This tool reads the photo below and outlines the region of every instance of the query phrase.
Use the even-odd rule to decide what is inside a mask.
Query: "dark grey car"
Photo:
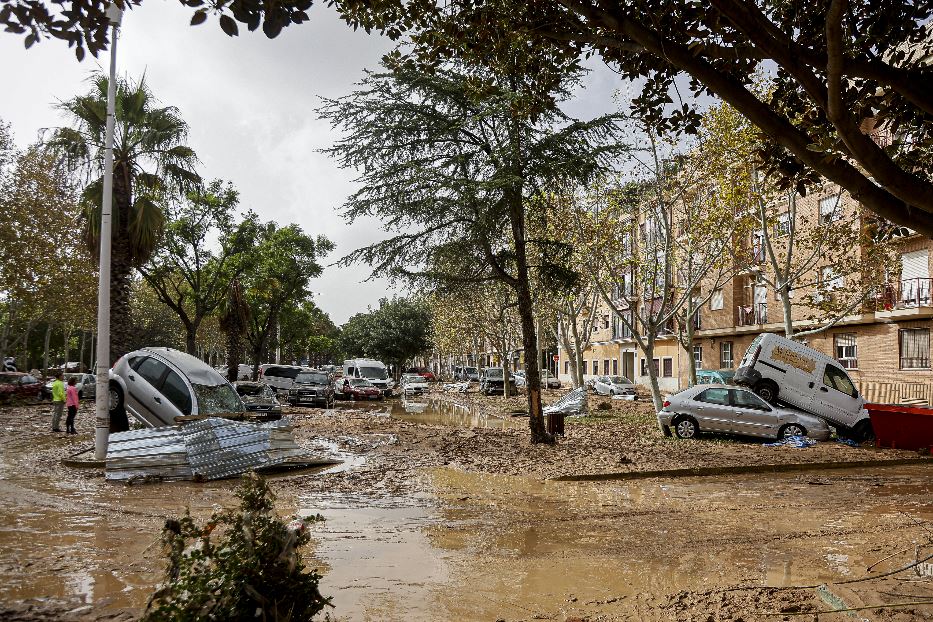
[[[271,420],[280,419],[282,415],[282,409],[275,392],[271,387],[263,383],[247,381],[237,381],[234,385],[244,404],[247,411],[257,413],[257,416]]]
[[[749,390],[729,385],[716,384],[712,385],[698,385],[667,398],[657,416],[662,432],[669,437],[672,429],[679,438],[694,438],[702,432],[710,432],[773,438],[781,438],[798,435],[807,436],[816,440],[827,440],[830,435],[829,427],[822,419],[799,411],[772,406]]]
[[[327,373],[315,371],[300,372],[295,378],[294,383],[288,391],[288,401],[290,405],[295,406],[309,405],[314,406],[318,405],[327,408],[333,408],[335,397],[334,383],[331,376]]]

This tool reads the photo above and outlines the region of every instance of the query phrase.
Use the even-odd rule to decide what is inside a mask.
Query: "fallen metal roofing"
[[[553,404],[543,409],[543,413],[546,415],[550,413],[562,413],[568,415],[580,414],[587,411],[587,391],[585,387],[580,387],[569,392]]]
[[[208,418],[183,425],[144,429],[111,434],[106,461],[106,476],[107,480],[159,479],[163,480],[218,479],[286,463],[290,465],[302,464],[329,463],[333,461],[315,459],[295,443],[291,422],[287,419],[256,424],[219,418]]]

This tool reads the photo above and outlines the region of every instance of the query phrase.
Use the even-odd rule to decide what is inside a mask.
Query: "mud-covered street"
[[[280,514],[324,514],[307,554],[323,574],[322,593],[333,597],[335,620],[711,620],[839,619],[843,614],[817,614],[833,609],[912,603],[894,608],[858,610],[859,620],[933,620],[933,578],[928,565],[883,578],[847,584],[838,583],[894,570],[933,553],[933,478],[930,464],[880,465],[884,460],[917,458],[917,453],[852,447],[830,442],[808,449],[762,446],[761,441],[712,438],[690,441],[664,439],[652,424],[649,404],[616,402],[580,421],[568,421],[566,438],[556,447],[530,446],[523,418],[493,417],[509,409],[494,401],[436,396],[413,401],[339,405],[336,410],[296,409],[291,413],[300,445],[345,460],[330,470],[277,475],[273,478]],[[60,459],[91,445],[88,411],[79,415],[77,438],[47,433],[47,405],[0,409],[0,495],[0,617],[6,620],[102,620],[135,618],[161,577],[160,529],[165,518],[190,510],[199,517],[231,502],[236,481],[118,485],[104,481],[101,471],[62,467]],[[699,466],[848,462],[876,461],[860,468],[582,482],[550,479],[583,474],[649,471]]]

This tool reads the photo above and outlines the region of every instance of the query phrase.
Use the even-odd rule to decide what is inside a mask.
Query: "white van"
[[[367,380],[382,391],[385,396],[391,395],[394,384],[389,378],[387,367],[382,362],[371,359],[360,358],[345,360],[343,366],[343,373],[345,378],[363,378]]]
[[[734,377],[735,383],[749,387],[768,402],[785,404],[823,418],[837,429],[837,433],[860,440],[873,436],[867,412],[864,408],[865,400],[858,392],[852,380],[836,360],[803,344],[778,335],[764,333],[755,338],[746,352]]]

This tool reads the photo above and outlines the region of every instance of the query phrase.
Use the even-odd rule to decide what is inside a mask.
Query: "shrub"
[[[229,621],[254,620],[287,622],[309,620],[331,602],[317,591],[320,575],[313,569],[307,572],[300,553],[300,548],[309,541],[308,525],[324,519],[319,515],[285,522],[274,513],[274,496],[265,481],[255,474],[246,475],[236,494],[240,501],[239,509],[215,513],[201,526],[187,512],[183,518],[167,520],[162,535],[168,559],[165,583],[150,597],[142,622],[185,622],[199,620],[218,620]]]
[[[596,410],[603,411],[607,411],[612,409],[612,407],[611,403],[603,401],[604,402],[601,402],[597,405]]]

